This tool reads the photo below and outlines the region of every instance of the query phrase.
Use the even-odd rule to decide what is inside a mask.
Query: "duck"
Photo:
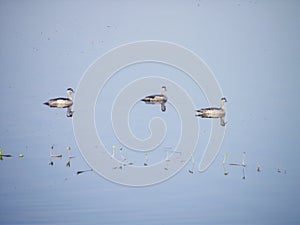
[[[73,115],[72,107],[73,103],[73,101],[71,95],[75,91],[71,88],[68,88],[66,92],[67,93],[67,97],[62,97],[51,99],[44,103],[46,105],[50,107],[61,108],[67,108],[67,117],[72,117]]]
[[[225,126],[226,123],[224,119],[225,117],[226,112],[225,111],[225,102],[227,102],[227,99],[224,97],[222,97],[221,100],[221,105],[218,109],[218,107],[205,108],[198,110],[195,111],[197,112],[196,116],[199,116],[203,118],[220,118],[220,124],[221,126]]]
[[[142,99],[140,100],[143,101],[148,104],[161,104],[161,109],[163,112],[166,111],[166,107],[165,104],[167,101],[166,90],[167,92],[166,86],[162,86],[161,93],[161,94],[150,95],[145,97]]]

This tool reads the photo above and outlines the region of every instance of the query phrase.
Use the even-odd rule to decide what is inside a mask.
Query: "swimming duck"
[[[166,111],[166,107],[165,104],[167,101],[166,90],[167,90],[165,86],[162,86],[161,94],[159,94],[147,96],[144,98],[140,100],[143,101],[148,104],[161,104],[161,109],[163,112]]]
[[[225,111],[225,102],[227,102],[226,98],[224,97],[222,98],[221,99],[221,104],[220,108],[214,107],[209,108],[205,108],[198,110],[196,110],[197,112],[196,116],[201,116],[203,118],[220,118],[220,124],[221,126],[225,126],[225,124],[226,124],[224,120],[226,112]]]
[[[71,88],[68,88],[67,91],[67,98],[61,97],[53,99],[51,99],[44,103],[44,104],[50,106],[48,107],[63,108],[68,108],[67,111],[67,117],[72,117],[73,113],[72,109],[73,101],[71,95],[75,91]]]

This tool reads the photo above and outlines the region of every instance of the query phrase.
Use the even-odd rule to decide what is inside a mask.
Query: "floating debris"
[[[245,169],[246,165],[245,162],[245,158],[246,152],[243,152],[243,156],[242,163],[241,164],[237,163],[231,163],[228,165],[235,166],[241,166],[242,168],[243,174],[242,179],[243,179],[247,178],[245,176]]]
[[[87,170],[77,171],[76,175],[77,173],[77,175],[87,172],[93,171],[93,169],[91,169]]]
[[[126,158],[123,154],[123,149],[122,146],[119,150],[121,158],[121,160],[122,162],[126,161]]]
[[[279,167],[277,169],[277,173],[280,173],[287,174],[287,173],[286,169],[283,169]]]
[[[172,148],[173,147],[165,147],[165,152],[166,158],[165,156],[165,161],[170,161],[169,157],[169,153]]]
[[[50,154],[49,152],[50,155],[49,156],[50,160],[49,165],[52,166],[54,165],[54,161],[53,163],[52,158],[62,158],[62,154],[53,154],[54,146],[53,144],[50,148]]]
[[[227,157],[228,157],[228,154],[226,153],[225,152],[224,157],[222,163],[223,168],[224,172],[224,174],[226,177],[229,173],[226,168],[225,166]]]
[[[66,164],[66,167],[70,167],[71,165],[71,159],[72,159],[75,157],[71,155],[71,148],[72,147],[68,146],[66,148],[68,156],[68,160]]]
[[[70,160],[68,160],[66,164],[66,167],[70,167],[71,165]]]
[[[259,161],[257,164],[257,172],[261,172],[261,168],[260,163]]]
[[[148,166],[148,162],[149,160],[147,151],[145,154],[144,152],[144,166]]]
[[[62,158],[62,154],[58,154],[56,155],[52,155],[49,157],[54,158]]]
[[[114,145],[112,147],[112,151],[111,158],[114,159],[115,157],[115,149],[118,147]]]
[[[166,170],[168,170],[169,160],[170,162],[169,153],[179,153],[175,151],[169,151],[173,148],[171,147],[166,147],[164,148],[165,150],[165,160],[166,164],[164,168]]]
[[[130,165],[129,166],[134,164],[132,162],[128,162],[128,161],[124,154],[124,149],[121,147],[119,150],[120,155],[122,164],[124,166]],[[129,163],[124,163],[126,161]]]
[[[3,160],[3,157],[12,157],[12,155],[8,154],[3,154],[3,150],[1,149],[0,149],[0,160]]]
[[[191,156],[192,168],[189,170],[187,171],[192,174],[194,173],[194,167],[195,163],[194,156],[194,152],[189,153],[191,154]]]
[[[66,148],[69,160],[70,159],[75,158],[75,156],[72,156],[71,153],[71,148],[72,147],[68,146]]]

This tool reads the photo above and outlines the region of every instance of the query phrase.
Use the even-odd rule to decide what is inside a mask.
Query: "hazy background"
[[[1,71],[0,94],[0,146],[6,154],[12,154],[14,158],[5,158],[0,163],[0,224],[300,224],[299,130],[300,124],[299,111],[300,81],[299,70],[300,48],[300,1],[190,1],[8,1],[0,1],[0,59]],[[76,175],[77,170],[89,169],[76,146],[71,119],[65,116],[65,110],[51,109],[41,104],[50,98],[64,96],[68,86],[75,89],[88,66],[96,59],[114,47],[130,42],[150,39],[174,42],[192,50],[207,63],[217,78],[228,101],[226,135],[219,155],[212,166],[204,173],[189,174],[190,163],[177,175],[162,184],[144,188],[129,188],[112,183],[92,172]],[[178,139],[174,126],[178,125],[176,113],[167,105],[167,114],[160,113],[159,106],[150,108],[139,103],[132,113],[147,122],[149,118],[142,115],[158,115],[166,118],[171,127],[167,130],[172,132],[165,145],[169,146]],[[207,105],[202,93],[193,86],[190,81],[179,76],[175,77],[172,69],[161,68],[157,65],[151,68],[156,75],[162,72],[186,88],[199,108]],[[242,180],[242,168],[227,167],[229,175],[223,176],[222,162],[224,153],[229,153],[228,162],[241,162],[243,151],[247,154],[246,180]],[[201,129],[200,137],[204,137],[199,144],[195,158],[197,166],[209,135],[209,121],[200,119]],[[114,144],[119,145],[110,129],[101,125],[101,118],[95,118],[99,123],[98,129],[108,147]],[[106,97],[118,92],[123,81],[116,76],[107,87]],[[49,150],[54,143],[54,153],[63,154],[63,159],[53,159],[54,165],[50,167]],[[105,98],[97,104],[96,109],[102,106],[109,112],[110,98]],[[67,167],[67,146],[71,147],[71,154],[77,157],[71,161],[71,168]],[[142,136],[146,135],[144,126],[133,123],[134,130]],[[256,173],[256,162],[261,162],[262,172]],[[127,73],[140,72],[142,67],[135,70],[128,68]],[[277,167],[285,169],[287,173],[277,173]],[[25,158],[17,157],[21,152]],[[143,156],[139,162],[142,166]]]

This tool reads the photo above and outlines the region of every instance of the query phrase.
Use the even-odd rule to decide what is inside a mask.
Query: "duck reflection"
[[[227,99],[223,97],[222,99],[221,97],[221,105],[218,109],[218,107],[205,108],[198,110],[195,111],[197,112],[196,116],[199,116],[203,118],[220,118],[220,124],[221,126],[225,126],[226,125],[225,118],[225,113],[226,115],[225,108],[225,102],[227,102]]]
[[[146,98],[141,99],[141,101],[143,101],[147,104],[160,104],[161,106],[161,111],[164,112],[166,111],[166,107],[165,103],[167,102],[167,98],[166,93],[167,90],[165,86],[162,86],[161,94],[151,95],[144,97]]]

